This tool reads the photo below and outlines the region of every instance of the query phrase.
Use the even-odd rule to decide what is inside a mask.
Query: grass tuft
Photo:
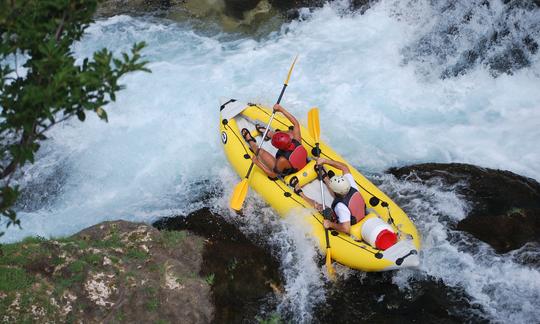
[[[187,236],[187,232],[185,231],[163,231],[161,237],[161,244],[166,248],[172,248],[176,247],[180,244],[185,240]]]
[[[0,291],[6,292],[24,289],[28,287],[34,282],[32,277],[27,274],[25,270],[18,268],[12,268],[4,267],[0,266]]]
[[[205,280],[209,285],[213,285],[215,281],[215,274],[213,273],[209,274],[205,279]]]

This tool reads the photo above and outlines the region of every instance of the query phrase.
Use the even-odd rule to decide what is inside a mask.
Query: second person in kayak
[[[351,227],[365,217],[365,210],[366,206],[363,198],[360,193],[354,178],[346,164],[341,162],[323,158],[317,158],[317,165],[322,166],[326,164],[336,168],[343,172],[341,176],[335,175],[329,179],[326,173],[323,176],[323,180],[331,190],[330,193],[334,196],[334,200],[331,206],[334,216],[332,220],[324,219],[323,226],[327,229],[334,229],[349,234]]]
[[[275,112],[281,112],[293,125],[292,129],[286,132],[280,131],[273,132],[269,131],[266,136],[271,139],[272,145],[278,149],[275,156],[262,148],[258,155],[252,157],[253,162],[267,174],[271,178],[276,178],[279,176],[285,176],[296,172],[303,168],[307,163],[307,159],[308,155],[306,150],[301,144],[301,136],[300,125],[297,119],[280,105],[276,104],[273,108]],[[257,149],[257,144],[255,140],[245,127],[242,131],[242,135],[254,153]],[[263,135],[265,127],[260,125],[256,125],[257,131]]]

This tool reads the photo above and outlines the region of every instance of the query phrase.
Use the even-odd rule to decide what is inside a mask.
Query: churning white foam
[[[284,280],[282,292],[278,294],[278,303],[277,310],[281,317],[291,320],[296,323],[309,323],[313,322],[314,307],[325,300],[325,275],[319,264],[319,255],[317,243],[310,233],[310,227],[305,219],[308,215],[308,210],[293,215],[283,220],[269,207],[260,199],[251,194],[242,211],[243,217],[232,213],[227,214],[229,220],[239,225],[242,231],[271,249],[274,255],[280,262],[280,269]]]
[[[85,39],[73,49],[81,58],[104,46],[126,52],[134,41],[147,41],[145,54],[153,73],[133,73],[121,81],[129,87],[118,95],[118,102],[108,105],[109,124],[90,118],[83,124],[76,121],[59,126],[50,132],[51,139],[45,143],[38,162],[26,171],[23,186],[40,188],[47,197],[42,205],[20,211],[24,230],[9,230],[3,240],[15,240],[29,234],[62,235],[106,219],[122,218],[147,221],[162,216],[193,210],[191,196],[198,191],[221,184],[227,189],[233,184],[219,177],[228,164],[222,153],[216,130],[218,121],[217,99],[222,95],[270,104],[276,99],[292,57],[300,55],[282,103],[303,121],[310,106],[320,106],[322,137],[363,171],[379,172],[390,166],[430,161],[441,162],[467,162],[489,167],[506,169],[540,179],[540,153],[536,144],[539,139],[540,102],[538,60],[529,67],[495,79],[482,64],[460,77],[443,79],[418,72],[419,62],[403,64],[403,49],[417,40],[417,34],[423,26],[419,12],[428,5],[424,2],[414,2],[417,10],[405,9],[393,1],[382,1],[363,14],[345,14],[339,4],[326,6],[282,27],[262,40],[234,37],[225,34],[207,35],[192,30],[190,25],[120,16],[97,22],[89,28]],[[54,182],[55,177],[63,179],[53,193],[43,179]]]

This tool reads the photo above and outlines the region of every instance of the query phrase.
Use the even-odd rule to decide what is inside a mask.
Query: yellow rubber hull
[[[399,240],[395,246],[384,251],[374,248],[365,242],[359,240],[361,223],[354,225],[352,231],[354,238],[346,234],[333,231],[329,232],[332,259],[348,267],[364,271],[382,271],[417,266],[419,262],[418,252],[420,248],[420,239],[416,227],[399,206],[394,203],[391,199],[322,141],[321,144],[322,157],[347,163],[369,210],[390,224],[398,234]],[[323,218],[320,213],[312,209],[306,201],[294,193],[293,189],[287,183],[291,176],[275,181],[270,180],[265,173],[255,165],[249,177],[249,186],[254,190],[283,217],[304,217],[311,228],[311,232],[318,241],[322,252],[326,251],[325,231],[322,225]],[[270,120],[271,110],[260,105],[244,104],[234,101],[221,106],[220,131],[223,147],[229,161],[241,178],[245,177],[250,166],[252,153],[240,133],[241,125],[257,122],[264,125]],[[315,142],[306,128],[302,127],[302,143],[312,158],[311,149],[315,146]],[[287,129],[291,124],[288,120],[277,113],[271,125],[272,129]],[[296,174],[302,184],[303,177],[310,182],[315,176],[311,163]],[[266,142],[262,148],[267,148],[271,146],[270,142]],[[253,136],[257,135],[256,131],[251,129]],[[339,170],[333,170],[338,174]]]

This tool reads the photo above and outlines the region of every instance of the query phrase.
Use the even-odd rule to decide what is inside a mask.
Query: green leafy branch
[[[87,113],[94,113],[104,121],[108,120],[105,106],[116,99],[116,93],[125,87],[118,82],[121,77],[132,72],[138,71],[151,72],[146,66],[148,62],[142,59],[141,52],[145,46],[145,42],[135,43],[129,53],[121,53],[120,57],[115,57],[112,52],[105,48],[95,52],[91,58],[85,58],[81,64],[76,64],[76,60],[71,50],[73,43],[81,39],[85,30],[93,20],[98,1],[92,0],[13,0],[0,2],[0,196],[0,217],[7,217],[7,226],[20,224],[13,207],[19,194],[19,187],[11,185],[11,181],[21,167],[28,163],[33,163],[41,141],[46,140],[46,132],[53,126],[76,116],[81,121],[85,121]]]

